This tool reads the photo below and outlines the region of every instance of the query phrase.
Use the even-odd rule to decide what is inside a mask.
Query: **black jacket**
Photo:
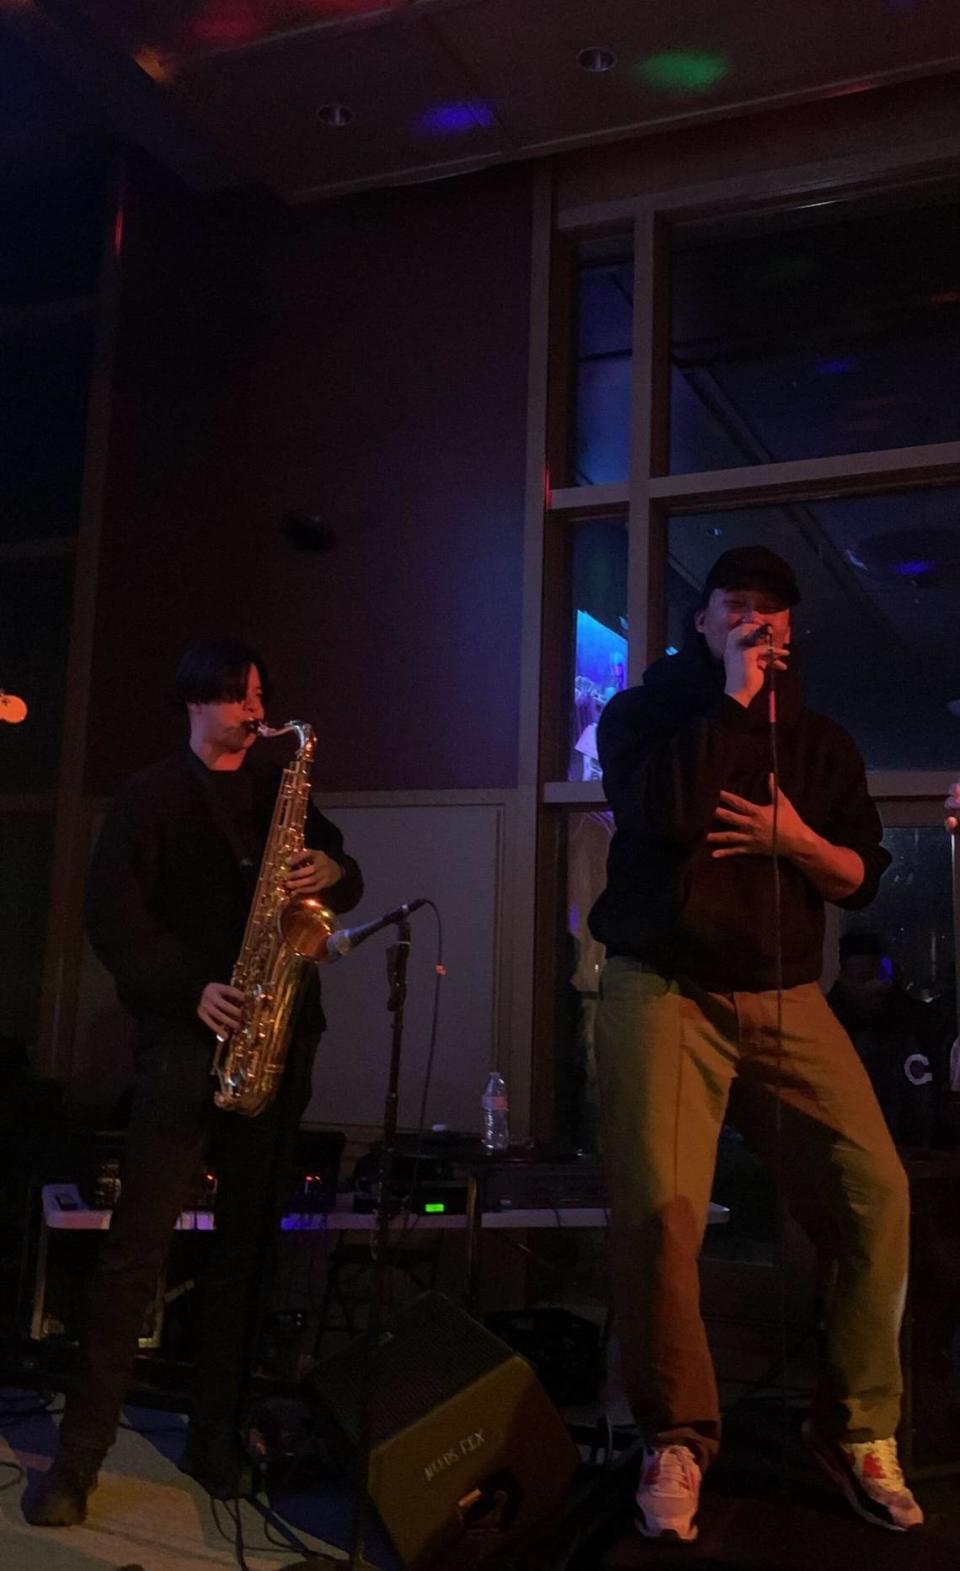
[[[616,831],[609,851],[607,887],[590,914],[590,929],[610,954],[631,954],[713,991],[762,991],[775,986],[772,860],[761,855],[712,859],[706,840],[722,788],[759,803],[769,802],[770,741],[763,693],[746,709],[724,694],[724,667],[712,658],[701,636],[694,634],[679,655],[661,659],[645,672],[643,684],[614,696],[598,724],[598,746],[606,795],[614,812]],[[838,904],[853,909],[869,904],[890,858],[882,846],[879,817],[867,791],[863,763],[852,740],[839,725],[802,707],[795,663],[780,681],[778,725],[780,783],[803,820],[825,839],[856,851],[864,861],[865,876],[859,890]],[[816,980],[822,971],[823,899],[795,865],[781,858],[783,981],[789,987]]]
[[[110,807],[93,855],[86,893],[86,925],[95,953],[114,977],[118,996],[146,1031],[168,1032],[173,1021],[203,1033],[195,1013],[200,994],[209,981],[228,982],[241,944],[260,854],[267,835],[281,772],[274,763],[250,756],[241,767],[250,780],[256,866],[245,872],[200,761],[188,749],[140,772],[123,787]],[[344,868],[344,878],[323,893],[324,903],[336,911],[351,910],[363,892],[358,865],[344,853],[341,832],[310,804],[303,838],[311,849],[324,851]],[[314,1015],[322,1026],[318,1003]]]

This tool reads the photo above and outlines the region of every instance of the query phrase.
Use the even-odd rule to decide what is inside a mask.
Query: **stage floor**
[[[800,1414],[788,1413],[789,1438],[784,1472],[782,1412],[776,1403],[746,1403],[729,1422],[721,1459],[708,1477],[703,1493],[700,1540],[694,1545],[649,1543],[634,1533],[627,1503],[577,1558],[571,1571],[613,1571],[617,1568],[694,1565],[719,1571],[918,1571],[955,1571],[960,1564],[960,1477],[922,1480],[915,1489],[928,1514],[928,1527],[908,1536],[881,1531],[858,1520],[813,1467],[796,1432]],[[130,1408],[83,1527],[56,1530],[31,1528],[23,1520],[20,1505],[24,1483],[10,1467],[0,1479],[0,1565],[12,1571],[110,1571],[134,1567],[147,1571],[193,1571],[238,1565],[231,1541],[235,1526],[224,1507],[218,1508],[219,1527],[205,1493],[174,1466],[182,1445],[184,1419],[155,1409]],[[329,1480],[303,1479],[272,1499],[278,1520],[287,1523],[302,1546],[342,1554],[349,1535],[350,1503],[345,1491]],[[9,1390],[0,1397],[0,1462],[15,1463],[30,1473],[46,1468],[56,1443],[56,1414],[40,1408],[34,1392]],[[278,1571],[299,1559],[304,1550],[280,1541],[253,1507],[244,1504],[241,1517],[246,1561],[251,1571]],[[386,1568],[394,1566],[380,1544],[369,1556]]]
[[[0,1564],[7,1571],[103,1571],[107,1568],[140,1568],[144,1571],[197,1571],[238,1566],[234,1548],[235,1523],[226,1507],[218,1504],[216,1518],[206,1492],[175,1468],[183,1442],[185,1420],[179,1415],[151,1409],[126,1408],[125,1422],[91,1499],[88,1519],[82,1526],[60,1529],[30,1527],[23,1519],[21,1505],[26,1479],[6,1465],[0,1474]],[[347,1494],[331,1484],[322,1490],[292,1488],[274,1500],[278,1519],[288,1524],[302,1548],[282,1541],[257,1510],[244,1503],[241,1518],[245,1558],[250,1571],[276,1571],[301,1559],[306,1548],[333,1550],[348,1541],[351,1505]],[[0,1394],[0,1464],[13,1463],[30,1476],[46,1469],[56,1446],[56,1418],[38,1407],[36,1392],[8,1390]]]

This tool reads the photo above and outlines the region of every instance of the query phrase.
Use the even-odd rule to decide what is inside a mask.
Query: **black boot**
[[[22,1508],[25,1519],[33,1525],[50,1526],[78,1525],[86,1519],[88,1497],[97,1486],[98,1464],[86,1459],[75,1458],[59,1453],[48,1471],[31,1484],[25,1494]]]

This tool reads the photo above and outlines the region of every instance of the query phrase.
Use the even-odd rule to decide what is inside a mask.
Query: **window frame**
[[[568,639],[564,535],[577,520],[589,516],[626,516],[628,536],[628,679],[635,683],[664,643],[667,524],[671,516],[765,504],[853,496],[960,481],[960,440],[694,473],[669,473],[669,301],[671,232],[741,221],[751,215],[786,214],[814,201],[851,214],[868,202],[872,211],[922,202],[925,192],[948,185],[960,202],[960,145],[942,149],[943,166],[932,174],[927,164],[914,167],[894,154],[878,154],[830,167],[816,165],[594,204],[553,209],[548,257],[540,262],[551,310],[531,357],[531,388],[539,370],[546,401],[542,449],[530,462],[547,476],[543,497],[527,509],[542,547],[538,566],[540,650],[538,693],[537,837],[532,1015],[531,1121],[533,1137],[548,1139],[553,1129],[558,903],[562,886],[557,851],[563,842],[561,815],[605,801],[600,782],[570,782],[555,775],[564,710],[562,680],[572,655],[559,642]],[[550,474],[570,479],[573,432],[575,261],[579,244],[633,230],[633,352],[629,479],[622,484],[550,486]],[[951,781],[947,772],[884,772],[868,774],[868,784],[886,827],[927,827],[942,821],[942,802]],[[953,843],[954,951],[960,976],[960,859]]]

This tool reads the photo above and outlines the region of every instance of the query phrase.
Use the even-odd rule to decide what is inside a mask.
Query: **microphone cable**
[[[772,628],[768,626],[766,635],[769,659],[766,672],[767,710],[772,802],[771,847],[773,911],[774,986],[776,999],[775,1012],[775,1113],[774,1132],[775,1164],[774,1179],[777,1222],[776,1251],[780,1379],[781,1451],[780,1463],[781,1487],[786,1492],[788,1467],[788,1435],[787,1362],[788,1358],[786,1261],[785,1255],[785,1181],[783,1122],[783,963],[782,890],[779,851],[780,766],[779,759],[777,693]]]
[[[426,1114],[436,1055],[442,983],[447,974],[443,958],[444,948],[443,922],[439,908],[431,898],[423,901],[433,912],[437,927],[437,940],[431,1020],[427,1059],[422,1085],[417,1127],[417,1138],[403,1223],[396,1241],[391,1250],[391,1267],[395,1267],[404,1246],[419,1222],[419,1213],[411,1208],[415,1204],[426,1133]]]

